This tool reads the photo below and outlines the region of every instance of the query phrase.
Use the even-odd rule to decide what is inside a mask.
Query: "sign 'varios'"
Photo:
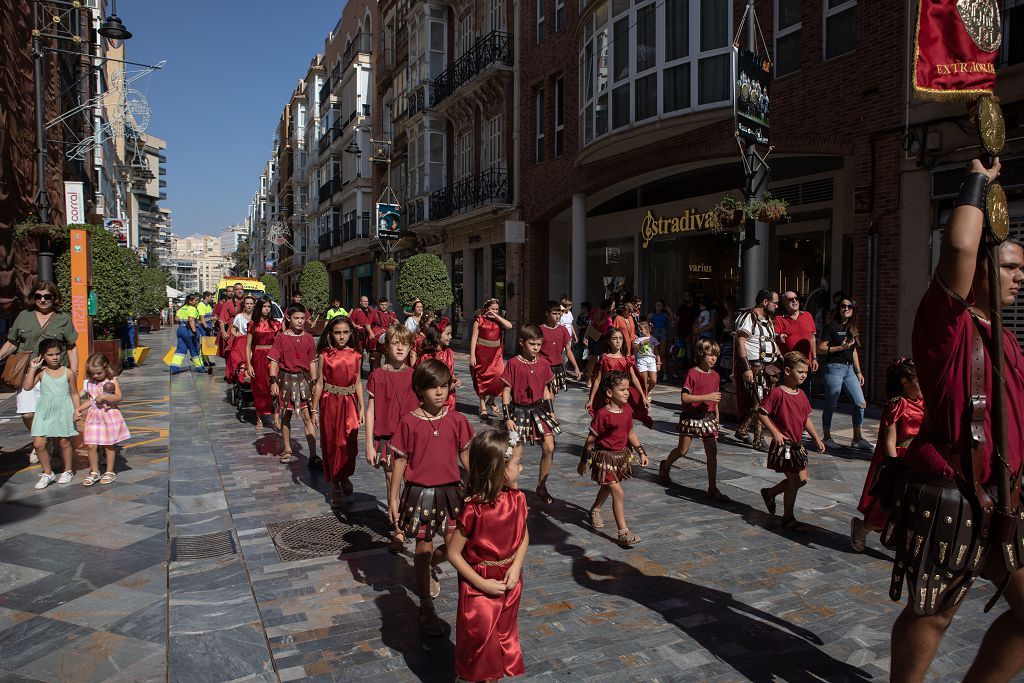
[[[720,226],[714,212],[710,210],[702,212],[692,208],[678,216],[666,217],[655,217],[653,213],[648,211],[642,222],[640,233],[642,248],[646,249],[652,240],[657,237],[670,234],[708,230],[719,230]]]

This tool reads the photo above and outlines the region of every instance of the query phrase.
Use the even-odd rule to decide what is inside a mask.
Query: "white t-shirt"
[[[239,333],[243,335],[247,333],[247,328],[250,322],[241,312],[232,320],[232,325]]]
[[[560,325],[566,328],[569,333],[570,339],[573,339],[575,336],[574,328],[573,327],[574,317],[571,311],[568,311],[561,316],[560,321]]]
[[[414,335],[419,332],[420,324],[418,320],[414,316],[410,316],[406,318],[405,323],[406,328],[410,330]]]
[[[766,362],[774,362],[778,357],[778,348],[775,341],[774,326],[769,318],[759,318],[751,311],[744,311],[738,317],[737,334],[745,332],[744,342],[745,357],[747,361]]]

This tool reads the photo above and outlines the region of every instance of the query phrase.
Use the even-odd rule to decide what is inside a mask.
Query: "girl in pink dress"
[[[495,398],[501,395],[504,386],[501,378],[504,371],[503,349],[505,332],[513,327],[511,323],[500,315],[500,305],[497,299],[492,298],[485,301],[483,305],[478,311],[473,324],[470,341],[470,370],[474,389],[479,399],[479,414],[482,420],[489,417],[488,408],[496,417],[501,414],[495,403]]]
[[[341,495],[350,496],[354,492],[351,480],[358,454],[358,431],[364,420],[364,402],[360,374],[363,354],[355,348],[355,327],[347,316],[335,316],[328,323],[318,343],[318,371],[313,393],[311,413],[314,425],[319,430],[324,471],[332,486],[330,502],[332,507],[339,507],[343,500]]]
[[[464,507],[457,517],[457,526],[447,546],[447,558],[459,574],[459,595],[456,625],[455,670],[461,681],[491,681],[524,674],[525,669],[519,637],[518,614],[522,593],[521,571],[529,543],[526,497],[516,486],[521,469],[522,450],[518,432],[488,430],[476,435],[470,443],[469,454],[470,466]]]
[[[587,411],[592,415],[607,403],[607,397],[599,391],[604,374],[614,371],[626,374],[630,380],[630,393],[629,404],[634,418],[653,430],[653,421],[647,412],[650,401],[635,369],[635,359],[631,354],[627,356],[623,332],[615,327],[608,334],[606,351],[602,354],[586,406]]]
[[[89,405],[81,408],[81,412],[86,412],[83,440],[87,446],[90,470],[83,482],[84,486],[91,486],[98,482],[106,486],[116,480],[115,463],[115,445],[130,439],[130,434],[122,414],[117,405],[122,399],[122,393],[119,381],[106,357],[100,353],[94,353],[87,359],[86,368],[87,379],[84,384],[82,398],[89,397]],[[101,446],[104,450],[106,468],[101,477],[99,470],[98,451]]]

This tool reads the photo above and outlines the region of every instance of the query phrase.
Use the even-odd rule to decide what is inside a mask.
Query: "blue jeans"
[[[829,433],[833,414],[837,405],[841,392],[844,388],[854,404],[853,422],[854,428],[859,428],[863,424],[866,403],[863,392],[852,365],[837,363],[830,363],[822,366],[822,374],[824,378],[826,387],[826,403],[822,416],[822,425],[824,433]]]

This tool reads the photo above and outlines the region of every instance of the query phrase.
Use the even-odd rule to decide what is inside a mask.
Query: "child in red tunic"
[[[594,414],[577,471],[582,477],[589,464],[592,480],[601,485],[589,514],[589,521],[594,528],[604,527],[600,509],[610,494],[613,500],[613,512],[618,530],[617,541],[622,547],[629,547],[640,542],[641,538],[631,532],[626,523],[624,509],[624,491],[620,483],[632,476],[630,448],[635,451],[642,467],[648,465],[648,457],[633,428],[632,412],[628,405],[629,391],[629,379],[624,373],[612,371],[603,376],[601,389],[608,402]]]
[[[382,354],[384,350],[384,335],[391,326],[398,324],[398,318],[394,311],[389,310],[390,303],[387,297],[379,297],[378,306],[371,319],[371,329],[374,343],[371,347],[371,370],[380,366]]]
[[[343,500],[341,494],[352,495],[353,487],[351,480],[358,452],[358,430],[364,419],[364,400],[360,374],[363,356],[355,347],[355,327],[347,316],[336,316],[328,322],[318,345],[318,371],[313,393],[313,423],[320,431],[321,451],[325,464],[325,473],[332,486],[331,507],[339,507]]]
[[[698,364],[689,370],[684,379],[681,396],[682,409],[679,421],[679,444],[659,466],[659,484],[671,486],[670,471],[674,462],[687,454],[694,438],[702,439],[705,453],[708,476],[708,494],[715,501],[726,503],[731,501],[717,486],[717,435],[719,424],[720,376],[714,368],[720,353],[720,345],[712,339],[700,338],[694,345]]]
[[[552,300],[547,303],[545,323],[539,327],[543,335],[543,342],[540,352],[541,358],[550,365],[554,378],[550,384],[553,399],[556,394],[567,389],[567,373],[562,359],[564,353],[572,367],[577,381],[583,377],[571,347],[571,336],[566,327],[561,324],[561,318],[563,314],[562,303]]]
[[[542,446],[537,493],[542,502],[549,504],[553,501],[545,485],[551,468],[555,444],[554,436],[562,431],[554,414],[549,384],[553,377],[549,364],[538,358],[543,341],[543,334],[537,325],[528,324],[521,327],[519,333],[520,353],[506,363],[502,376],[503,388],[503,413],[508,431],[518,431],[523,439],[531,444],[541,442]]]
[[[469,456],[470,464],[465,505],[458,517],[458,525],[447,547],[448,560],[459,573],[459,598],[456,625],[455,672],[462,681],[491,681],[524,674],[525,670],[518,632],[518,614],[522,591],[521,572],[529,541],[526,497],[517,487],[521,466],[522,451],[518,432],[487,430],[476,435],[470,443]]]
[[[442,636],[443,626],[433,607],[433,600],[440,592],[440,585],[433,575],[433,567],[446,559],[444,547],[433,549],[433,537],[440,534],[447,542],[455,528],[456,518],[462,507],[462,491],[459,465],[468,470],[468,448],[473,432],[464,415],[444,409],[451,383],[451,373],[443,363],[428,359],[414,371],[412,383],[422,405],[401,418],[390,444],[394,458],[393,472],[388,499],[389,516],[393,524],[404,533],[416,538],[414,563],[420,602],[419,626],[429,636]],[[405,486],[399,499],[399,487],[404,478]]]
[[[772,443],[769,449],[767,466],[777,472],[784,473],[786,478],[773,487],[760,489],[768,512],[774,515],[776,508],[775,498],[782,492],[784,505],[783,526],[791,531],[804,532],[807,527],[795,519],[794,506],[799,488],[805,485],[808,478],[807,467],[807,451],[801,442],[804,429],[812,437],[819,451],[823,453],[827,450],[818,435],[810,418],[812,412],[808,397],[799,388],[806,379],[809,372],[809,361],[801,352],[791,351],[784,355],[784,374],[781,384],[771,390],[759,407],[759,420],[772,436]]]
[[[390,443],[401,418],[416,409],[420,402],[412,387],[413,369],[407,365],[407,361],[413,338],[412,332],[404,326],[396,324],[391,325],[384,335],[384,343],[379,346],[385,352],[385,363],[371,372],[367,382],[366,392],[368,396],[365,423],[366,461],[377,468],[383,468],[386,482],[386,492],[390,490],[393,466],[393,461]],[[389,549],[396,553],[400,551],[405,541],[405,535],[396,529]]]
[[[286,464],[293,462],[290,420],[293,412],[298,411],[304,424],[306,438],[309,449],[309,467],[322,466],[322,462],[316,453],[316,443],[315,430],[310,412],[312,393],[310,378],[316,375],[316,348],[312,336],[304,331],[308,310],[301,304],[293,304],[288,307],[286,315],[288,329],[277,335],[267,356],[270,362],[269,377],[271,395],[277,399],[281,415],[281,427],[283,446],[279,462]]]
[[[445,406],[448,410],[456,410],[456,389],[461,386],[461,382],[455,374],[454,369],[454,355],[449,346],[453,331],[449,318],[443,317],[423,330],[423,340],[418,350],[414,368],[426,360],[433,359],[441,361],[452,372],[453,382],[448,401]]]
[[[871,493],[871,489],[886,458],[902,458],[909,447],[910,443],[920,430],[924,420],[925,410],[924,400],[913,361],[902,357],[887,369],[887,393],[890,399],[881,419],[877,443],[867,475],[858,509],[864,516],[863,520],[855,517],[851,519],[851,545],[858,553],[863,551],[869,533],[882,530],[886,526],[889,516],[888,511],[883,508],[881,500]]]
[[[636,371],[634,356],[627,353],[622,331],[613,327],[608,334],[607,347],[600,359],[586,408],[591,415],[606,404],[607,400],[603,392],[599,391],[604,374],[614,371],[626,373],[631,382],[629,404],[634,417],[650,429],[653,429],[653,421],[648,412],[650,401]]]

